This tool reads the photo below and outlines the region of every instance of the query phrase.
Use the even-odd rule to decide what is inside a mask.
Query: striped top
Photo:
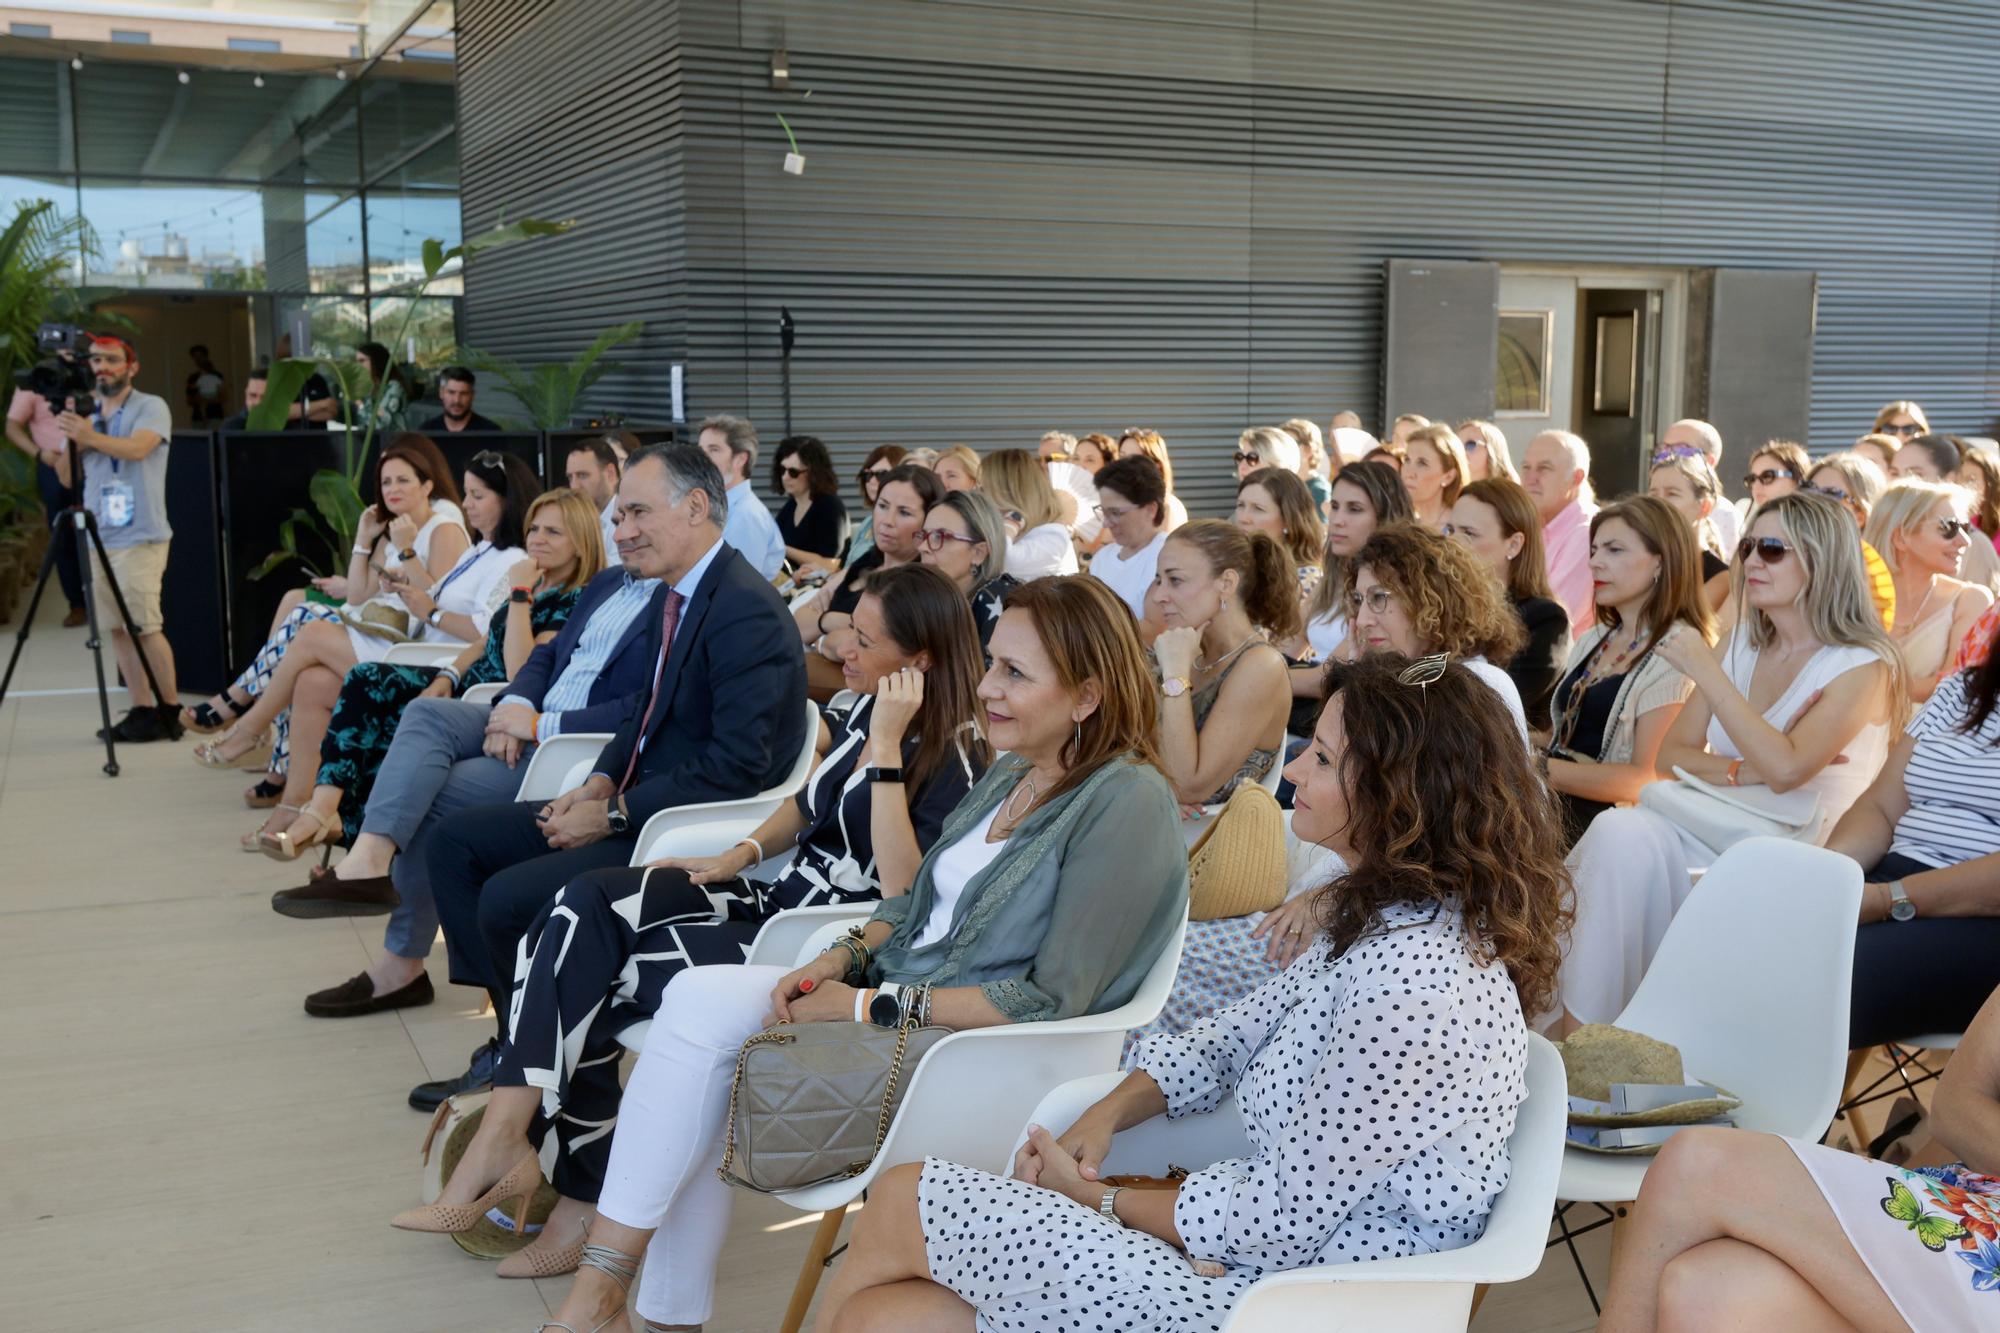
[[[1890,850],[1932,867],[1948,866],[2000,851],[2000,710],[1996,710],[1977,731],[1969,734],[1959,729],[1968,711],[1969,672],[1947,676],[1906,730],[1915,743],[1904,776],[1910,808],[1896,823]]]

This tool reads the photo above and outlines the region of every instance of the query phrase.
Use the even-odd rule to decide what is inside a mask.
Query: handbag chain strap
[[[725,1152],[716,1174],[727,1183],[736,1179],[731,1169],[736,1145],[735,1126],[747,1059],[752,1049],[763,1044],[787,1044],[796,1038],[774,1028],[747,1038],[739,1051],[737,1070],[732,1084],[725,1130]],[[872,1150],[866,1158],[850,1165],[844,1174],[851,1177],[864,1171],[879,1153],[891,1122],[896,1089],[900,1083],[910,1034],[917,1029],[913,1020],[898,1026],[896,1042],[884,1091]]]
[[[725,1151],[717,1173],[724,1182],[732,1182],[735,1178],[731,1170],[736,1142],[735,1129],[739,1101],[744,1079],[745,1067],[749,1054],[754,1047],[765,1044],[784,1044],[794,1040],[790,1034],[778,1032],[774,1029],[755,1034],[745,1040],[740,1049],[736,1073],[732,1083],[725,1132]]]

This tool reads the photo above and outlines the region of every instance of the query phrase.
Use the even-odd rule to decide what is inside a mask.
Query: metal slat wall
[[[467,209],[527,211],[521,182],[617,236],[581,292],[550,280],[554,251],[500,257],[467,284],[473,338],[537,344],[635,308],[664,330],[632,386],[663,392],[665,361],[687,356],[691,413],[746,409],[774,439],[781,424],[777,320],[782,305],[798,319],[793,424],[829,439],[844,473],[876,442],[1030,447],[1041,430],[1155,425],[1167,433],[1189,507],[1220,513],[1234,492],[1227,457],[1242,426],[1351,408],[1369,419],[1426,405],[1379,402],[1385,258],[1811,269],[1821,278],[1811,445],[1845,446],[1889,398],[1916,397],[1942,428],[1988,434],[1993,413],[1993,264],[2000,195],[2000,12],[1923,0],[1705,4],[1599,0],[1228,0],[1176,4],[1075,0],[685,0],[638,33],[630,4],[460,0],[462,137]],[[609,165],[587,143],[479,125],[485,114],[528,127],[560,115],[607,67],[638,65],[663,83],[635,102],[596,100],[594,128],[619,144]],[[632,209],[574,184],[607,164],[625,179],[655,171],[676,203],[626,243]],[[782,111],[798,133],[807,173],[784,175]],[[768,88],[768,54],[789,49],[792,91]]]

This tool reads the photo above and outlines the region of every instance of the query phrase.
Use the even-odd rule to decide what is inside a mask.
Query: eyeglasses
[[[1788,468],[1767,469],[1760,472],[1746,474],[1743,479],[1745,486],[1761,484],[1768,486],[1780,480],[1797,480],[1796,472]]]
[[[1237,463],[1242,465],[1257,466],[1263,462],[1257,453],[1238,450],[1233,456]]]
[[[1134,507],[1107,506],[1102,504],[1096,504],[1093,511],[1100,519],[1114,523],[1121,521],[1130,514],[1134,512]]]
[[[1002,508],[1001,513],[1003,518],[1017,525],[1025,522],[1023,513],[1017,509],[1011,508]]]
[[[1483,438],[1476,436],[1461,441],[1462,447],[1468,455],[1482,450],[1486,447]]]
[[[1745,537],[1738,542],[1736,554],[1739,562],[1744,562],[1754,553],[1767,565],[1774,565],[1782,561],[1792,549],[1783,539],[1772,537]]]
[[[1938,531],[1946,541],[1955,540],[1960,534],[1968,534],[1974,530],[1973,525],[1967,521],[1954,518],[1937,520]]]
[[[1437,653],[1416,660],[1397,675],[1397,684],[1424,688],[1444,675],[1449,665],[1449,654]]]
[[[1911,438],[1921,435],[1925,429],[1917,423],[1911,422],[1900,424],[1888,424],[1879,428],[1880,433],[1893,435],[1904,438]]]
[[[808,469],[796,467],[789,465],[781,465],[780,470],[785,477],[794,479],[808,475]]]
[[[1378,615],[1386,611],[1395,599],[1389,588],[1378,585],[1369,590],[1365,595],[1358,592],[1350,592],[1345,599],[1351,616],[1365,604],[1370,611]]]
[[[957,542],[969,545],[978,544],[981,539],[973,536],[964,536],[943,528],[925,528],[918,531],[915,538],[917,545],[925,549],[935,552],[942,550],[947,542]]]
[[[1820,485],[1808,485],[1805,489],[1812,493],[1821,495],[1844,504],[1850,499],[1850,494],[1843,488]]]

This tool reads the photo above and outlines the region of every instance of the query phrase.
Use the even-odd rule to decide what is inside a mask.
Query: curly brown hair
[[[1380,526],[1349,563],[1344,594],[1352,603],[1359,569],[1365,565],[1406,609],[1418,638],[1428,652],[1441,652],[1456,658],[1479,656],[1500,667],[1510,663],[1526,637],[1520,619],[1497,580],[1468,546],[1413,520]]]
[[[1535,770],[1510,712],[1492,687],[1455,662],[1426,686],[1401,682],[1410,660],[1397,654],[1379,653],[1328,668],[1324,709],[1337,708],[1346,739],[1339,772],[1351,818],[1343,837],[1353,853],[1348,867],[1320,892],[1320,925],[1338,954],[1381,923],[1382,909],[1397,903],[1450,905],[1462,912],[1476,961],[1503,963],[1517,987],[1524,1015],[1531,1021],[1555,1008],[1562,943],[1575,914],[1562,820],[1550,791]]]

